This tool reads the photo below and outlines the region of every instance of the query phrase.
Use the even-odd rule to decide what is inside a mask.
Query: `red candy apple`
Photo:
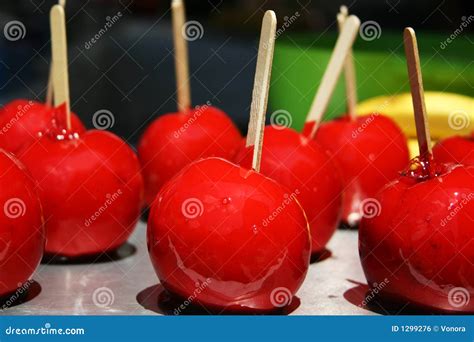
[[[312,252],[321,252],[337,228],[341,214],[342,204],[342,185],[337,167],[325,152],[315,142],[310,140],[290,128],[266,126],[264,133],[265,139],[263,146],[262,156],[261,173],[275,180],[295,194],[298,200],[303,207],[309,221],[312,239]],[[250,168],[252,163],[252,148],[242,148],[235,159],[244,167]]]
[[[406,138],[395,122],[385,116],[375,113],[370,115],[358,116],[354,121],[347,115],[332,121],[322,123],[315,135],[316,142],[328,152],[339,167],[341,173],[344,191],[343,210],[342,218],[345,223],[355,227],[361,218],[360,204],[365,199],[372,198],[386,183],[396,178],[400,169],[404,169],[409,160],[409,152],[407,146]],[[312,130],[314,123],[306,123],[303,134],[309,134]]]
[[[205,105],[185,112],[172,113],[162,116],[153,122],[145,131],[138,145],[138,153],[142,168],[146,186],[146,202],[150,205],[163,185],[180,170],[191,162],[201,158],[216,156],[228,159],[233,157],[241,141],[241,135],[236,127],[223,111],[211,106]]]
[[[1,209],[0,222],[0,296],[4,296],[14,291],[30,278],[40,261],[43,253],[45,239],[44,238],[43,219],[41,206],[35,189],[35,185],[27,174],[23,165],[11,155],[0,149],[0,205]]]
[[[21,159],[31,172],[32,176],[38,181],[38,192],[43,205],[47,237],[46,250],[48,254],[72,257],[91,255],[112,250],[125,242],[132,232],[139,217],[143,199],[143,182],[138,161],[132,149],[123,141],[109,132],[94,130],[80,134],[63,131],[62,134],[47,134],[40,138],[39,142],[21,153]]]
[[[247,310],[268,311],[288,304],[304,279],[308,268],[311,248],[307,220],[297,200],[274,181],[256,172],[241,167],[219,158],[208,158],[193,163],[185,168],[162,188],[151,209],[148,228],[148,247],[152,262],[163,286],[172,293],[184,298],[193,295],[194,304],[199,304],[211,309]]]
[[[62,114],[57,115],[59,111],[65,110],[62,108],[54,108],[38,102],[19,99],[11,102],[0,109],[0,147],[10,152],[17,154],[21,150],[26,148],[36,141],[39,136],[51,129],[62,125],[58,121]],[[72,126],[74,130],[80,133],[86,129],[76,115],[72,114],[71,119]]]
[[[444,139],[438,142],[433,149],[433,154],[436,161],[447,163],[454,163],[472,166],[474,166],[474,133],[470,136],[463,137],[459,136],[455,136]]]
[[[360,240],[359,246],[362,263],[369,285],[385,283],[384,287],[380,291],[382,296],[432,309],[447,311],[474,312],[474,277],[470,276],[474,273],[474,168],[450,164],[429,165],[431,176],[422,170],[422,165],[415,163],[409,172],[388,185],[377,197],[380,210],[377,214],[362,219],[359,232]]]

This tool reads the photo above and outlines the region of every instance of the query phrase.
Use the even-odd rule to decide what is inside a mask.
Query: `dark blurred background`
[[[330,52],[337,36],[335,17],[341,4],[347,5],[350,12],[359,16],[362,22],[374,21],[381,27],[381,36],[374,41],[358,40],[355,49],[358,78],[361,82],[360,98],[407,90],[407,86],[397,87],[405,76],[401,32],[404,26],[412,26],[417,30],[424,61],[432,61],[428,87],[472,95],[474,86],[473,71],[473,43],[472,1],[388,0],[384,1],[354,0],[345,1],[275,0],[260,1],[240,0],[187,0],[186,4],[188,20],[197,20],[203,29],[201,38],[189,42],[190,64],[193,103],[197,105],[208,101],[226,111],[245,133],[252,88],[261,18],[266,9],[276,10],[280,28],[285,29],[277,41],[269,111],[292,106],[298,109],[284,108],[301,116],[311,101]],[[169,1],[149,0],[121,1],[93,0],[69,1],[66,6],[68,36],[72,109],[91,127],[93,113],[105,109],[114,113],[115,123],[111,129],[132,143],[136,142],[147,123],[161,114],[176,110],[173,59]],[[0,8],[0,105],[19,97],[44,101],[50,57],[48,12],[51,6],[57,2],[46,0],[3,0]],[[386,61],[384,54],[393,58],[393,63],[380,68],[375,80],[365,80],[364,75],[371,67],[371,56],[378,56],[379,60]],[[20,26],[20,36],[7,39],[7,27],[13,22]],[[339,97],[329,109],[336,114],[345,108]],[[462,32],[456,34],[455,42],[444,48],[442,43],[462,26]],[[399,71],[394,78],[389,75],[391,69]],[[99,33],[108,23],[106,33]],[[392,85],[384,79],[391,78]]]

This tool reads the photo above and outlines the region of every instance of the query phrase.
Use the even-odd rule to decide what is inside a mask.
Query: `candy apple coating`
[[[23,99],[19,99],[6,104],[0,111],[0,147],[15,154],[31,145],[42,134],[59,126],[59,118],[62,108],[54,108],[38,102]],[[71,123],[74,130],[80,133],[84,132],[85,128],[79,119],[75,114],[71,113]]]
[[[338,168],[323,149],[314,142],[290,128],[266,126],[264,132],[265,140],[263,146],[261,166],[260,172],[266,176],[273,179],[288,189],[290,193],[295,194],[299,202],[303,207],[310,225],[312,240],[312,252],[317,253],[322,251],[338,226],[342,209],[342,185]],[[253,148],[246,148],[242,146],[235,160],[244,167],[250,168],[252,163],[252,154]]]
[[[441,140],[434,146],[433,151],[434,158],[439,162],[450,163],[454,163],[472,166],[474,166],[474,133],[470,136],[455,136],[451,137]]]
[[[22,164],[10,154],[0,149],[0,204],[1,208],[0,225],[0,296],[4,296],[15,291],[19,287],[28,280],[38,266],[43,254],[45,239],[41,206],[35,189],[35,185]]]
[[[196,303],[211,309],[227,309],[233,311],[270,311],[289,303],[303,281],[308,270],[311,246],[308,224],[304,213],[294,196],[287,197],[287,191],[274,181],[252,170],[245,169],[220,158],[209,158],[194,162],[186,167],[163,187],[152,206],[148,226],[148,248],[153,265],[163,286],[170,292],[185,299],[194,293]]]
[[[21,154],[21,159],[38,182],[39,195],[43,205],[47,233],[46,253],[71,258],[92,255],[112,250],[123,244],[131,234],[139,217],[143,202],[143,181],[138,160],[132,149],[123,141],[111,133],[97,130],[90,130],[80,135],[70,132],[63,135],[48,134],[40,138],[40,143],[33,145]]]
[[[474,237],[474,168],[450,164],[429,164],[431,175],[420,176],[423,172],[421,165],[416,163],[411,167],[410,172],[387,185],[376,198],[379,204],[377,213],[362,219],[359,232],[359,247],[362,264],[369,286],[375,286],[384,283],[384,287],[379,290],[382,297],[398,300],[402,303],[409,302],[424,309],[444,311],[474,312],[474,302],[468,300],[474,296]]]
[[[186,112],[170,113],[162,116],[153,122],[145,131],[138,144],[138,154],[143,170],[146,192],[145,196],[148,206],[152,203],[160,189],[165,183],[185,166],[198,159],[208,157],[221,157],[227,159],[233,158],[241,140],[241,135],[237,128],[224,112],[212,106],[204,105],[190,110]]]
[[[409,161],[409,154],[406,137],[393,120],[380,114],[375,113],[370,115],[358,116],[354,121],[346,115],[331,121],[322,123],[315,136],[315,141],[330,154],[338,166],[341,173],[344,192],[342,221],[351,226],[356,226],[361,219],[361,204],[363,200],[374,197],[379,190],[387,183],[397,177],[399,171],[404,169]],[[304,134],[311,132],[314,123],[306,123],[304,130]]]

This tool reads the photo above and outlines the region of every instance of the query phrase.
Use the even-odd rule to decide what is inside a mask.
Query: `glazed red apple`
[[[341,215],[342,205],[342,186],[338,168],[322,148],[312,141],[290,128],[266,126],[264,133],[265,140],[263,146],[261,167],[260,172],[276,181],[287,188],[291,194],[295,194],[306,214],[310,227],[312,239],[312,252],[317,253],[322,251],[338,226]],[[247,148],[243,146],[237,155],[236,161],[246,168],[250,168],[252,164],[252,156],[253,148]]]
[[[211,309],[226,309],[234,311],[268,311],[288,304],[303,281],[308,269],[311,247],[308,224],[303,211],[294,196],[288,196],[288,192],[274,181],[256,172],[241,167],[219,158],[209,158],[191,163],[163,187],[152,206],[148,226],[148,247],[151,259],[162,285],[170,292],[183,298],[193,295],[194,304],[199,304]]]
[[[18,154],[20,150],[25,149],[38,139],[39,136],[50,130],[62,126],[58,119],[62,117],[60,113],[64,108],[54,108],[38,102],[19,99],[11,102],[0,109],[0,147],[12,153]],[[74,130],[80,133],[84,132],[85,128],[77,116],[71,113],[71,123]]]
[[[358,117],[352,121],[347,115],[332,121],[322,123],[315,135],[316,142],[329,152],[341,171],[344,193],[342,221],[351,226],[356,226],[360,220],[361,216],[360,204],[363,200],[374,197],[379,190],[388,182],[396,178],[400,169],[404,169],[409,161],[409,153],[406,138],[394,121],[387,117],[379,114],[372,114]],[[308,135],[315,123],[306,123],[304,130],[304,134]]]
[[[41,206],[35,189],[35,185],[27,174],[24,167],[18,160],[8,153],[0,149],[0,204],[1,208],[0,223],[0,297],[13,292],[30,278],[37,267],[43,255],[45,241]]]
[[[205,105],[185,112],[172,113],[162,116],[153,122],[145,131],[138,145],[138,153],[142,168],[145,181],[146,201],[150,205],[163,185],[186,165],[200,158],[211,157],[219,157],[230,159],[234,156],[241,140],[241,136],[238,130],[224,112],[212,106]]]
[[[47,234],[46,253],[72,258],[100,253],[115,249],[125,242],[132,232],[139,217],[143,200],[143,182],[140,172],[139,162],[131,148],[123,141],[111,133],[104,131],[92,130],[81,134],[64,132],[60,135],[48,134],[40,138],[39,142],[21,153],[22,160],[38,183],[39,195],[43,205]]]
[[[470,276],[474,273],[474,168],[450,164],[424,164],[414,163],[407,173],[386,186],[377,197],[379,213],[362,219],[359,232],[360,240],[359,246],[362,264],[369,285],[385,283],[380,290],[382,296],[400,301],[404,303],[409,302],[424,308],[446,311],[474,312],[474,277]]]
[[[435,159],[439,162],[450,163],[454,163],[472,166],[474,166],[474,133],[473,135],[464,137],[459,136],[455,136],[444,139],[438,142],[433,149],[433,154]]]

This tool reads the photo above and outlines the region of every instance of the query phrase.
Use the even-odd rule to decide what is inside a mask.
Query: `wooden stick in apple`
[[[46,101],[45,101],[48,106],[52,106],[53,102],[53,84],[52,75],[53,69],[52,62],[50,68],[49,72],[47,88],[46,95]],[[65,8],[66,4],[66,0],[59,0],[59,5]]]
[[[345,86],[346,92],[347,113],[352,120],[354,120],[356,116],[357,96],[356,83],[356,79],[354,63],[352,49],[350,48],[347,55],[344,65]],[[344,24],[348,16],[348,8],[344,5],[340,7],[340,11],[337,16],[338,28],[341,33]]]
[[[330,59],[328,66],[326,69],[316,95],[309,112],[306,122],[315,122],[312,130],[309,136],[312,140],[314,137],[324,113],[325,113],[331,97],[345,62],[347,55],[350,50],[353,43],[355,41],[360,24],[360,20],[355,15],[350,15],[346,20],[343,26]]]
[[[68,63],[65,17],[64,8],[60,5],[55,5],[51,10],[50,16],[51,24],[52,57],[53,69],[54,106],[57,107],[65,104],[66,126],[69,131],[72,127],[71,122],[69,86]]]
[[[246,142],[246,147],[254,146],[253,155],[252,168],[258,172],[260,171],[260,167],[262,150],[264,126],[265,126],[265,116],[267,108],[268,96],[271,78],[271,73],[276,32],[276,17],[274,12],[270,10],[265,13],[262,24],[259,46],[256,70],[252,99],[250,117]]]
[[[420,155],[422,157],[427,157],[432,154],[431,145],[431,140],[428,121],[425,104],[424,93],[421,70],[417,42],[415,32],[412,28],[409,27],[404,29],[404,42],[407,64],[409,78],[412,97],[417,135]]]
[[[188,49],[184,31],[186,22],[185,9],[184,4],[182,0],[173,0],[171,7],[172,11],[173,33],[175,56],[175,64],[176,80],[177,94],[178,110],[181,112],[185,112],[191,108],[191,95],[189,75]]]

